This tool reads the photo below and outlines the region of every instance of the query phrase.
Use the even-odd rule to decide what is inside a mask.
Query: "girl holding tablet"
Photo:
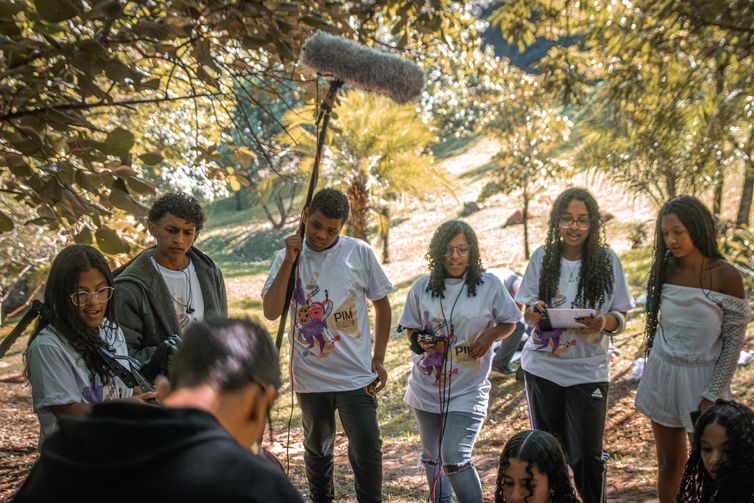
[[[568,462],[574,472],[575,484],[585,503],[605,501],[605,471],[602,443],[606,412],[609,376],[609,336],[619,335],[625,327],[626,312],[635,306],[619,259],[606,243],[596,200],[585,189],[571,188],[558,195],[550,214],[549,227],[545,245],[535,250],[529,263],[516,301],[526,306],[526,323],[536,327],[524,348],[522,359],[531,427],[554,434],[563,444]],[[570,308],[595,309],[594,316],[579,319],[584,328],[555,328],[546,331],[539,328],[539,323],[547,308]]]

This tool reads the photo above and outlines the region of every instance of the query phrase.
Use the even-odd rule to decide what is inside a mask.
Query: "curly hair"
[[[661,223],[664,217],[672,214],[676,216],[687,230],[694,245],[706,258],[719,259],[724,258],[719,250],[716,240],[717,233],[711,212],[695,197],[683,195],[674,198],[667,201],[660,210],[656,220],[653,259],[647,287],[647,299],[645,313],[645,349],[647,357],[652,349],[655,334],[659,324],[659,312],[663,285],[666,278],[667,265],[672,256],[665,243],[662,233]],[[702,279],[700,273],[700,289]]]
[[[100,348],[113,352],[112,343],[105,342],[99,334],[99,328],[88,328],[81,319],[77,307],[71,300],[71,295],[78,291],[79,274],[93,268],[98,270],[104,277],[108,286],[113,287],[113,278],[103,255],[96,249],[88,245],[73,245],[65,248],[54,258],[47,280],[44,295],[44,308],[29,339],[29,345],[45,327],[51,327],[59,337],[67,341],[82,358],[87,369],[94,374],[98,375],[103,383],[109,383],[111,379],[111,372],[99,355]],[[117,327],[115,309],[116,297],[114,293],[105,307],[105,318],[109,333],[114,333]],[[30,378],[28,365],[23,373]]]
[[[561,193],[556,200],[550,213],[548,234],[547,235],[541,273],[539,280],[539,297],[548,304],[556,294],[560,281],[562,246],[562,239],[560,233],[560,217],[566,210],[570,202],[575,200],[583,202],[587,208],[590,220],[590,227],[586,240],[582,246],[581,263],[575,307],[599,308],[607,297],[613,293],[615,280],[613,266],[599,214],[599,207],[595,199],[587,190],[579,188],[570,188]]]
[[[157,199],[151,208],[148,215],[148,222],[157,223],[165,214],[169,213],[188,222],[196,225],[197,232],[202,229],[207,219],[206,215],[196,198],[188,194],[180,192],[170,192]]]
[[[435,231],[425,256],[429,266],[430,274],[430,280],[427,286],[426,291],[431,293],[432,297],[444,297],[446,273],[444,265],[444,254],[449,242],[459,234],[464,234],[470,246],[469,263],[465,276],[465,281],[468,297],[476,296],[477,285],[484,283],[481,276],[484,271],[480,255],[478,240],[474,231],[466,222],[459,220],[451,220],[440,225]]]
[[[504,448],[500,457],[495,493],[495,503],[506,503],[503,490],[505,472],[509,467],[511,457],[527,463],[527,473],[529,477],[526,481],[526,485],[529,492],[527,499],[534,493],[531,485],[532,473],[532,467],[536,467],[539,471],[547,477],[549,489],[552,495],[551,503],[578,503],[579,500],[569,478],[566,460],[559,442],[552,434],[540,430],[533,430],[519,432],[509,439]]]
[[[310,215],[319,210],[326,218],[336,218],[344,222],[348,219],[350,209],[350,205],[347,196],[342,192],[338,190],[330,188],[325,188],[316,193],[309,204]]]
[[[698,418],[695,427],[692,449],[685,467],[677,502],[690,503],[754,502],[754,412],[746,406],[736,402],[719,399]],[[726,430],[727,440],[724,446],[724,455],[717,466],[716,475],[714,480],[705,469],[701,454],[701,438],[706,427],[711,424],[718,424]]]

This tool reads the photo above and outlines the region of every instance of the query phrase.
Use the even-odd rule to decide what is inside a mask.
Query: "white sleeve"
[[[521,312],[508,291],[500,281],[495,278],[494,291],[492,301],[492,312],[495,319],[496,323],[516,323],[521,321]]]
[[[398,324],[406,328],[419,329],[423,328],[423,322],[421,310],[421,297],[425,283],[422,279],[418,279],[412,286],[407,296],[403,311],[399,319]]]
[[[612,256],[614,275],[614,291],[613,300],[608,311],[619,311],[624,312],[632,309],[637,306],[630,292],[626,277],[620,260],[615,253],[610,250]]]
[[[518,292],[515,299],[519,303],[525,305],[530,305],[540,300],[539,291],[539,283],[542,259],[544,254],[544,248],[540,246],[533,254],[529,262]]]
[[[80,403],[84,401],[76,381],[75,370],[69,357],[63,349],[57,346],[49,344],[32,344],[27,353],[27,362],[32,390],[33,406],[35,410],[54,405],[61,405],[73,403]]]
[[[381,266],[377,260],[371,248],[368,245],[364,247],[366,258],[366,267],[368,274],[368,282],[365,294],[368,299],[372,301],[381,299],[387,295],[392,291],[392,285]]]
[[[262,290],[261,296],[264,297],[274,281],[281,267],[284,257],[285,249],[281,249],[276,255],[273,261],[267,280],[266,280]]]

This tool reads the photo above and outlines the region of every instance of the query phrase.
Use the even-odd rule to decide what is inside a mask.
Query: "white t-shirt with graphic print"
[[[468,356],[469,346],[480,335],[500,323],[517,323],[521,318],[521,313],[512,298],[499,279],[486,271],[482,276],[483,283],[477,286],[476,295],[470,298],[463,278],[449,278],[445,280],[444,298],[433,297],[426,290],[430,276],[425,276],[416,281],[409,292],[399,324],[407,328],[422,329],[447,338],[452,327],[453,333],[444,374],[442,370],[445,351],[429,352],[418,355],[412,352],[413,367],[409,376],[404,401],[413,408],[434,413],[440,413],[441,394],[443,399],[443,412],[472,412],[486,416],[490,386],[488,378],[494,353],[490,349],[482,358],[475,359]]]
[[[294,347],[293,370],[294,390],[299,393],[350,391],[369,385],[377,376],[371,369],[372,353],[371,327],[366,300],[379,300],[391,292],[392,286],[368,244],[361,240],[341,235],[335,245],[328,249],[318,252],[311,249],[304,243],[297,269],[297,280],[290,306],[291,326],[289,337]],[[261,295],[266,295],[280,269],[285,253],[284,248],[276,256]]]
[[[162,266],[156,261],[154,257],[150,257],[155,268],[161,275],[173,300],[177,320],[182,333],[191,322],[204,320],[204,303],[202,291],[196,271],[193,262],[189,260],[188,266],[182,270],[178,271],[168,269]]]
[[[67,340],[61,337],[49,326],[40,331],[29,346],[26,356],[32,390],[33,407],[40,422],[40,443],[57,429],[57,419],[48,407],[73,403],[97,403],[107,400],[131,397],[132,391],[118,378],[114,378],[107,384],[103,384],[100,378],[88,370],[83,359]],[[108,328],[107,319],[100,326],[99,333],[102,338],[114,351],[113,355],[124,356],[128,355],[124,334],[118,326],[115,330]],[[125,360],[118,360],[127,368],[131,365]]]
[[[580,384],[609,381],[609,338],[603,333],[588,332],[575,329],[560,329],[550,332],[545,332],[535,329],[524,347],[521,363],[524,370],[564,387]],[[635,307],[620,260],[612,250],[608,250],[613,265],[614,275],[614,293],[606,298],[601,306],[574,306],[577,297],[581,260],[569,260],[561,258],[559,283],[556,294],[548,307],[565,309],[577,307],[598,308],[604,314],[613,311],[625,312]],[[520,303],[528,306],[540,300],[539,292],[539,282],[545,250],[544,245],[533,252],[516,299]]]

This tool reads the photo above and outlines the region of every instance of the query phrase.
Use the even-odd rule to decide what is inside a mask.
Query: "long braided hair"
[[[480,256],[478,240],[474,231],[466,222],[459,220],[451,220],[440,225],[435,231],[425,256],[430,270],[430,280],[425,291],[430,292],[432,297],[444,298],[445,280],[447,275],[444,265],[444,254],[449,242],[459,234],[464,234],[470,246],[469,262],[465,277],[465,281],[468,297],[476,296],[477,285],[483,283],[481,276],[484,270]]]
[[[81,320],[78,307],[72,302],[71,295],[78,291],[78,280],[81,273],[93,268],[99,271],[105,278],[108,286],[113,287],[113,278],[105,259],[99,251],[89,245],[74,245],[64,248],[54,259],[47,280],[44,296],[44,308],[29,339],[29,345],[43,329],[49,326],[63,339],[68,342],[81,357],[89,371],[99,376],[102,383],[108,383],[112,380],[111,372],[99,354],[99,347],[112,352],[114,339],[108,344],[101,338],[98,328],[89,328]],[[114,334],[117,327],[115,316],[115,294],[108,301],[105,311],[105,321],[109,334]],[[28,365],[25,369],[26,378],[30,377]]]
[[[647,297],[645,323],[645,340],[646,356],[650,353],[659,323],[659,311],[663,285],[666,279],[667,265],[672,256],[665,243],[662,233],[661,223],[664,217],[671,214],[675,215],[687,230],[694,245],[706,258],[719,259],[723,258],[716,241],[716,229],[711,212],[696,197],[684,195],[673,198],[667,201],[660,210],[656,222],[654,245],[653,260],[647,287]]]
[[[579,188],[570,188],[561,193],[556,200],[550,213],[548,234],[546,240],[539,285],[540,298],[549,304],[557,293],[561,271],[562,239],[560,233],[560,217],[566,210],[570,202],[576,200],[584,203],[589,213],[590,225],[588,236],[582,246],[581,265],[575,307],[600,308],[606,298],[613,293],[615,280],[613,266],[599,214],[599,207],[595,199],[587,190]]]
[[[531,484],[533,476],[531,467],[535,467],[547,477],[552,503],[576,503],[580,501],[577,496],[569,478],[566,460],[558,440],[552,434],[539,430],[532,430],[519,432],[508,440],[500,456],[495,493],[495,503],[505,503],[504,491],[505,473],[509,466],[511,457],[528,463],[526,469],[528,476],[526,483],[529,494],[525,501],[534,493]]]
[[[725,400],[717,400],[715,404],[704,412],[696,422],[692,449],[685,467],[677,502],[682,503],[693,503],[754,502],[754,412],[743,404]],[[705,468],[702,457],[701,438],[706,427],[712,424],[718,424],[726,430],[727,438],[724,448],[724,454],[716,468],[716,478],[712,478]]]

